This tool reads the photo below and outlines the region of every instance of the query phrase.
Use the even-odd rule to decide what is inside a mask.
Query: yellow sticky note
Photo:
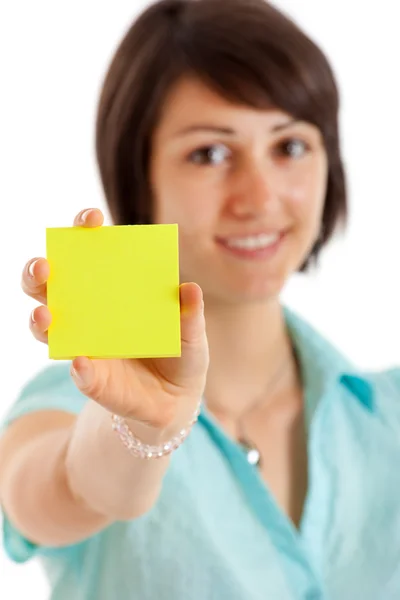
[[[50,264],[50,276],[48,282],[48,305],[52,315],[52,323],[49,329],[49,357],[53,359],[69,359],[81,355],[96,358],[136,358],[181,356],[180,334],[179,272],[178,257],[178,225],[135,225],[131,226],[106,226],[95,228],[70,227],[66,228],[50,228],[46,229],[47,257]]]

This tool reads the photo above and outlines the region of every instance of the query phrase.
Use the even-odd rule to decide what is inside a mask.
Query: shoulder
[[[400,367],[392,367],[386,369],[371,371],[359,372],[357,379],[369,388],[369,396],[371,400],[370,409],[372,414],[396,432],[396,436],[400,431]]]
[[[400,367],[391,367],[386,369],[360,372],[360,376],[371,388],[375,398],[378,400],[384,398],[398,399],[400,402]]]
[[[400,367],[392,367],[385,370],[378,372],[375,376],[378,382],[391,386],[392,391],[399,393],[400,391]]]
[[[2,424],[2,429],[9,425],[13,421],[17,418],[29,413],[41,410],[60,410],[74,414],[78,414],[87,400],[85,396],[77,389],[70,375],[70,363],[62,361],[62,363],[51,365],[41,370],[37,374],[24,384],[20,391],[18,396],[13,403],[6,414]]]
[[[299,358],[308,405],[308,409],[311,415],[326,391],[333,385],[333,389],[338,390],[337,382],[351,394],[359,400],[360,404],[369,410],[370,414],[391,423],[400,429],[400,367],[394,367],[374,371],[360,368],[344,354],[345,353],[304,319],[289,309],[285,308],[286,320],[293,343]]]

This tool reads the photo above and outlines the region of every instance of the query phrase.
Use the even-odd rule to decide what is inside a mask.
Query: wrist
[[[198,400],[195,408],[191,413],[190,417],[186,418],[182,426],[182,419],[177,419],[174,424],[163,429],[152,427],[141,422],[136,421],[132,419],[125,419],[116,415],[112,415],[112,428],[116,433],[123,444],[132,455],[140,459],[163,458],[175,451],[186,439],[190,433],[200,413],[201,399]]]

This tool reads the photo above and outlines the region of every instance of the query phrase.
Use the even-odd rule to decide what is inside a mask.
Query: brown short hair
[[[104,80],[99,102],[96,127],[96,150],[101,179],[110,212],[115,224],[152,223],[152,194],[148,177],[152,137],[164,100],[172,85],[184,75],[194,75],[226,99],[258,108],[278,107],[297,118],[314,124],[321,131],[329,162],[327,189],[320,237],[303,269],[315,258],[336,229],[337,225],[346,221],[347,211],[345,176],[341,158],[338,125],[339,98],[335,79],[328,61],[322,51],[290,19],[264,0],[162,0],[147,8],[130,27],[116,51]]]

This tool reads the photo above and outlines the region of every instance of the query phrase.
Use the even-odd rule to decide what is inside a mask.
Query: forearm
[[[43,420],[40,414],[24,417],[27,423],[16,423],[17,428],[24,430],[21,440],[41,421],[40,426],[44,429],[29,441],[13,442],[14,449],[8,448],[8,465],[3,465],[1,481],[0,498],[5,513],[22,534],[31,541],[40,545],[56,547],[76,543],[98,532],[116,520],[132,519],[146,513],[157,499],[169,461],[168,457],[155,460],[142,460],[134,458],[123,445],[111,427],[111,415],[94,402],[88,401],[80,415],[73,422],[68,414],[60,422],[68,422],[68,426],[60,426],[56,415],[51,413]],[[156,444],[163,441],[161,433],[149,432],[148,428],[131,424],[131,428],[147,442]]]
[[[133,457],[123,445],[117,435],[112,429],[111,415],[96,403],[89,401],[80,415],[72,432],[65,459],[66,476],[70,490],[77,501],[112,520],[123,520],[135,518],[147,512],[155,502],[160,492],[163,478],[169,464],[169,457],[152,460],[144,460]],[[144,442],[156,445],[167,440],[168,433],[157,432],[137,423],[129,424],[136,435]]]
[[[65,457],[71,435],[72,426],[52,429],[41,433],[30,441],[24,443],[13,452],[8,465],[3,466],[0,495],[3,510],[17,530],[33,543],[44,546],[56,547],[77,542],[104,528],[111,522],[109,518],[85,507],[82,503],[78,503],[71,493],[66,477]]]

